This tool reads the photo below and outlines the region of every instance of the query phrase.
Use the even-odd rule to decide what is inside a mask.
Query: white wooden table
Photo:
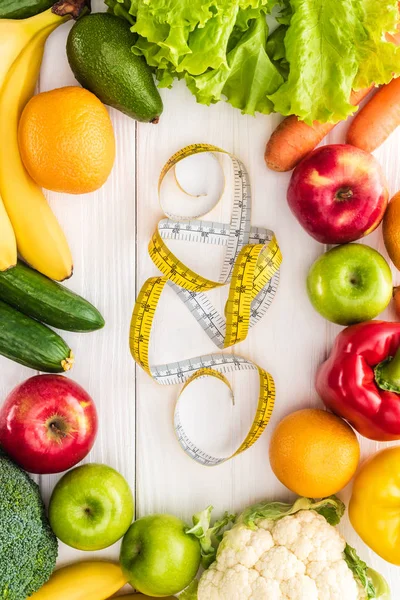
[[[285,197],[289,175],[267,171],[263,158],[265,142],[279,120],[278,116],[251,118],[223,103],[211,107],[199,106],[182,84],[162,93],[165,109],[158,125],[140,124],[110,108],[117,144],[117,160],[110,179],[99,192],[79,197],[49,193],[48,198],[67,234],[74,257],[74,275],[67,285],[93,302],[106,318],[105,330],[92,334],[63,334],[75,352],[76,363],[70,376],[86,388],[96,401],[100,420],[100,430],[94,449],[86,460],[107,463],[120,471],[129,481],[136,499],[136,516],[167,511],[189,521],[193,513],[213,503],[217,516],[226,510],[237,511],[261,499],[289,500],[292,496],[276,479],[269,466],[268,449],[270,433],[282,417],[299,408],[321,406],[314,388],[315,369],[325,357],[339,328],[326,321],[313,310],[306,296],[305,279],[309,265],[326,249],[304,232],[289,211]],[[251,359],[272,373],[277,385],[276,405],[271,422],[263,436],[249,451],[219,467],[209,468],[197,465],[182,452],[175,438],[172,422],[178,386],[158,386],[132,362],[128,345],[128,330],[135,297],[145,279],[158,273],[147,254],[148,241],[162,215],[157,198],[157,179],[161,168],[170,155],[183,146],[200,141],[212,143],[236,154],[247,165],[253,189],[253,224],[268,227],[275,231],[284,256],[280,284],[276,298],[266,316],[233,351]],[[239,374],[232,378],[238,403],[232,408],[216,382],[198,390],[188,402],[186,411],[188,430],[207,450],[218,452],[231,449],[245,434],[255,410],[258,380],[247,374]],[[151,359],[158,362],[192,357],[217,350],[172,292],[167,290],[164,294],[153,332]],[[71,24],[65,24],[48,41],[39,84],[39,91],[76,84],[66,60],[65,41]],[[386,576],[391,586],[393,600],[400,599],[400,570],[383,561],[364,546],[345,518],[341,528],[348,541],[368,563]],[[392,194],[400,188],[400,130],[377,153],[387,175]],[[212,246],[191,248],[184,244],[174,248],[203,273],[216,276],[220,258]],[[0,391],[2,399],[18,383],[33,375],[32,371],[0,357]],[[44,497],[48,499],[58,476],[43,476],[38,478]],[[60,564],[88,556],[61,545]],[[361,439],[363,458],[385,446]],[[379,229],[365,241],[385,254]],[[229,200],[216,209],[217,218],[229,219]],[[115,559],[119,555],[117,545],[96,555]],[[339,126],[328,141],[343,141],[344,128]],[[350,486],[339,495],[347,503],[350,493]],[[394,272],[395,282],[400,282],[399,272]],[[97,1],[94,8],[99,9],[103,2]],[[384,317],[393,319],[390,309]]]

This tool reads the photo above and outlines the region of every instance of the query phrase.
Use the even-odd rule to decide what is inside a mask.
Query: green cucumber
[[[44,11],[51,7],[55,2],[55,0],[0,0],[0,18],[17,19],[23,19],[28,18]]]
[[[0,299],[26,315],[59,329],[77,332],[88,332],[100,329],[106,324],[101,314],[93,305],[81,297],[58,283],[51,280],[19,261],[16,266],[6,271],[0,272]]]
[[[0,354],[18,363],[36,370],[51,373],[60,373],[71,369],[73,362],[73,353],[66,343],[58,334],[42,324],[21,313],[0,300]]]

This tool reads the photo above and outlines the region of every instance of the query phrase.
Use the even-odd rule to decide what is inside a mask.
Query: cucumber
[[[58,334],[42,324],[21,313],[0,300],[0,354],[18,363],[36,370],[51,373],[60,373],[71,369],[73,362],[73,355],[71,350],[65,342]]]
[[[51,7],[55,2],[55,0],[0,0],[0,18],[19,19],[28,18],[44,11]]]
[[[105,325],[103,317],[95,307],[84,299],[58,283],[51,280],[19,261],[16,266],[6,271],[0,272],[0,299],[27,315],[56,328],[69,331],[80,332],[88,332],[100,329]]]

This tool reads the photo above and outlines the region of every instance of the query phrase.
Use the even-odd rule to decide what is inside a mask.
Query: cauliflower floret
[[[263,529],[252,530],[243,525],[240,525],[233,528],[224,538],[219,548],[219,552],[224,553],[224,569],[233,567],[238,564],[242,565],[248,568],[252,568],[263,554],[274,546],[274,542],[270,532]]]
[[[287,547],[296,555],[298,559],[305,562],[314,561],[325,561],[334,562],[342,559],[346,543],[338,531],[329,524],[324,517],[313,511],[302,511],[293,516],[288,516],[278,521],[272,531],[274,542],[278,545]]]
[[[315,511],[304,510],[276,521],[265,519],[257,521],[256,528],[252,529],[240,522],[226,533],[219,547],[216,560],[200,579],[198,591],[198,600],[366,600],[366,595],[359,585],[344,559],[345,542],[337,530]]]
[[[359,594],[360,589],[355,580],[351,571],[343,558],[335,562],[312,562],[307,565],[307,573],[315,582],[321,598],[327,597],[331,600],[352,600],[355,598],[364,598]]]
[[[264,579],[263,577],[259,577],[252,585],[252,591],[251,600],[284,600],[285,596],[282,595],[281,588],[279,581],[271,579]]]
[[[223,599],[236,600],[255,600],[256,596],[253,595],[253,585],[259,577],[258,572],[253,569],[249,569],[239,564],[223,571],[217,568],[217,564],[213,563],[209,569],[205,572],[200,580],[198,591],[198,600],[219,600]],[[277,600],[281,600],[278,596]]]
[[[306,575],[301,575],[299,574],[289,579],[281,584],[282,597],[288,600],[319,600],[323,598],[318,595],[316,583],[311,578]]]
[[[255,565],[255,569],[266,579],[270,578],[279,581],[284,581],[297,575],[301,575],[305,573],[305,564],[299,560],[293,553],[283,546],[275,546],[270,550],[263,554],[260,559]]]

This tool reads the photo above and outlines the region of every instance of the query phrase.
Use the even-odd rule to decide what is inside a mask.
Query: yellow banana
[[[54,572],[49,581],[37,592],[31,596],[30,600],[105,600],[114,594],[126,584],[127,580],[123,574],[119,565],[111,563],[98,561],[100,562],[83,562],[74,564],[60,569]]]
[[[18,124],[21,113],[27,102],[33,94],[39,73],[46,39],[51,32],[68,18],[55,15],[49,10],[35,17],[23,21],[21,38],[26,39],[25,35],[31,36],[10,67],[0,92],[0,194],[15,234],[18,249],[23,258],[36,269],[51,278],[61,281],[72,275],[72,258],[65,236],[40,188],[35,184],[26,171],[21,160],[18,145]]]

